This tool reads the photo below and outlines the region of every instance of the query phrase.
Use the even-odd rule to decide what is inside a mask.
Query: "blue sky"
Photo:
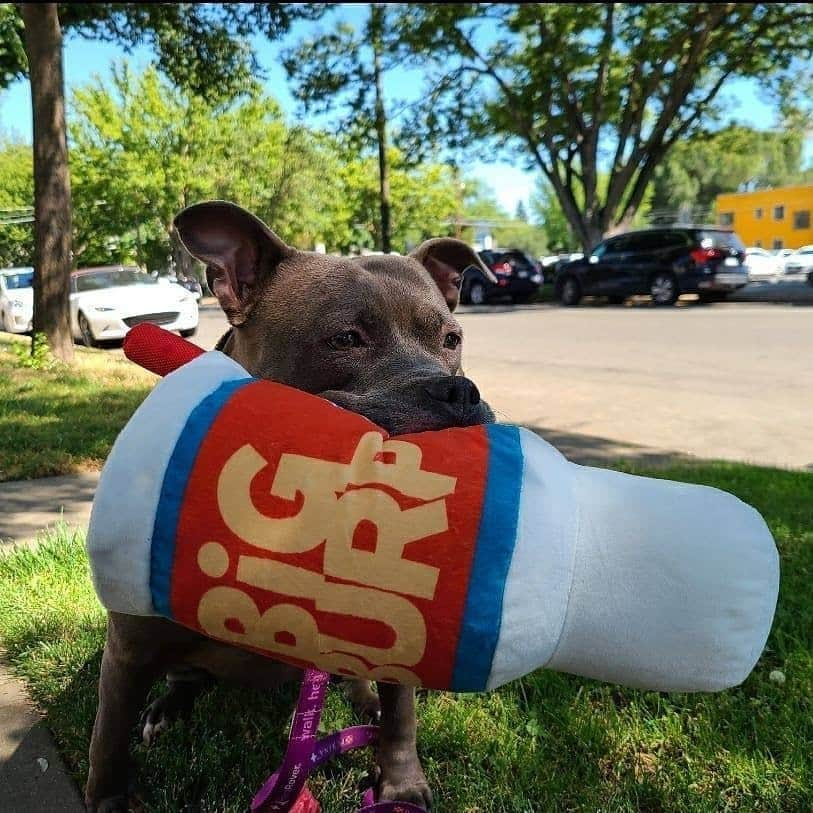
[[[527,204],[536,182],[536,176],[508,163],[493,161],[475,146],[469,155],[461,156],[469,172],[490,186],[503,206],[512,214],[520,200]],[[68,37],[65,48],[65,76],[67,91],[89,80],[93,74],[107,75],[111,62],[126,57],[123,49],[114,45]],[[760,97],[759,89],[754,82],[738,80],[728,84],[724,89],[728,118],[760,128],[770,127],[774,122],[774,111]],[[31,114],[30,91],[28,81],[19,81],[0,95],[0,134],[12,134],[27,140],[31,140]],[[267,72],[266,88],[291,115],[295,114],[295,103],[288,89],[286,76],[278,60],[280,45],[258,36],[253,42],[261,64]],[[394,70],[385,77],[385,91],[390,99],[414,99],[421,91],[420,73]],[[361,22],[366,11],[364,5],[343,8],[342,17],[355,24]],[[129,58],[135,66],[146,66],[152,58],[148,49],[137,49]],[[293,38],[310,32],[315,26],[310,23],[300,23],[294,29]],[[813,156],[813,142],[809,139],[806,152],[808,163]]]

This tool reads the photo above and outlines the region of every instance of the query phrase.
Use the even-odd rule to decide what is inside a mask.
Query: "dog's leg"
[[[99,705],[91,739],[88,782],[86,788],[86,803],[88,810],[97,813],[127,813],[127,796],[130,734],[152,684],[158,675],[156,664],[128,659],[117,646],[115,636],[109,636],[103,656],[99,688]]]
[[[432,795],[417,754],[416,741],[415,691],[412,687],[383,683],[378,683],[378,690],[381,703],[381,722],[377,752],[377,757],[380,773],[378,789],[380,800],[407,801],[429,809],[432,801]]]
[[[350,702],[356,716],[366,723],[370,722],[375,723],[381,719],[381,706],[379,696],[374,690],[371,682],[367,680],[354,678],[341,679],[341,689]]]
[[[213,683],[213,679],[206,671],[192,667],[179,667],[169,671],[166,679],[167,691],[150,704],[141,717],[142,739],[145,745],[150,746],[156,737],[175,721],[188,718],[198,696]]]

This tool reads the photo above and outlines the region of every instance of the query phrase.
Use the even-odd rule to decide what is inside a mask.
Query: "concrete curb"
[[[27,696],[23,684],[11,675],[6,664],[0,658],[0,808],[6,813],[83,813],[85,808],[74,780],[68,772],[45,724]]]

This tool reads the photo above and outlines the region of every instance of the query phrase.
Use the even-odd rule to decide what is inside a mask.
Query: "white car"
[[[785,273],[785,265],[788,258],[796,252],[792,249],[784,248],[782,249],[777,249],[772,252],[775,257],[776,257],[778,266],[779,273]]]
[[[813,245],[807,245],[800,248],[786,258],[784,268],[786,274],[795,274],[799,273],[806,274],[813,270]]]
[[[172,283],[159,283],[158,279],[133,266],[110,266],[80,270],[72,273],[70,300],[71,324],[74,337],[90,347],[100,341],[122,339],[132,327],[143,322],[149,322],[177,332],[186,337],[194,335],[198,327],[199,315],[198,306],[194,295],[179,285]]]
[[[773,277],[781,272],[781,267],[779,258],[763,248],[759,247],[749,247],[744,250],[746,255],[744,263],[747,269],[749,279],[766,278]]]
[[[34,269],[29,267],[0,269],[0,329],[13,333],[26,333],[32,329],[33,309],[33,283]]]

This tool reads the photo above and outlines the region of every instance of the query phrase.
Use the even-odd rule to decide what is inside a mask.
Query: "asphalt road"
[[[563,451],[581,461],[612,461],[619,458],[649,460],[672,454],[743,461],[813,470],[813,306],[783,304],[726,304],[707,306],[681,302],[676,308],[660,309],[645,303],[616,307],[599,305],[568,309],[553,305],[464,307],[457,313],[464,330],[464,367],[501,419],[533,427]],[[201,326],[195,341],[211,349],[227,325],[216,305],[205,305],[201,311]]]

